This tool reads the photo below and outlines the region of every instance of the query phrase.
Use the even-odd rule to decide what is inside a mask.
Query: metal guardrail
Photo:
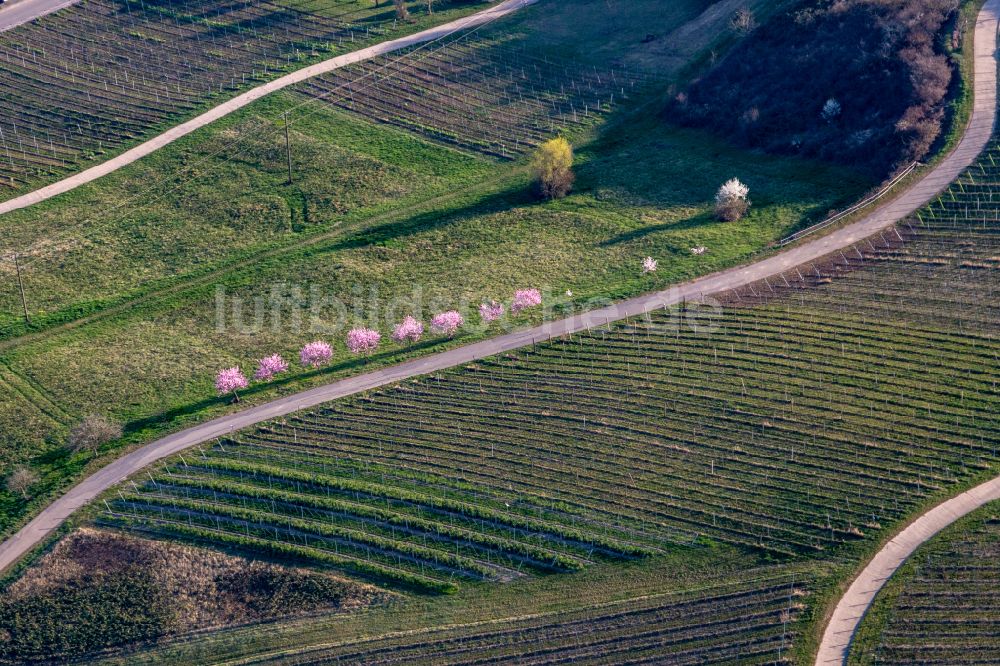
[[[830,226],[840,221],[877,201],[886,195],[897,185],[914,171],[918,167],[923,165],[919,162],[914,162],[905,169],[886,185],[883,189],[851,207],[832,216],[823,221],[805,229],[799,231],[777,242],[777,247],[782,247]]]

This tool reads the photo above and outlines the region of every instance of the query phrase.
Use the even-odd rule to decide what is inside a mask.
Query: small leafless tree
[[[24,466],[18,466],[7,479],[6,486],[10,492],[21,495],[26,500],[29,496],[29,488],[38,481],[38,475],[30,469]]]
[[[406,5],[406,0],[393,0],[395,8],[396,14],[397,19],[402,20],[409,20],[409,13],[408,9]]]
[[[120,425],[114,423],[102,416],[92,415],[85,418],[71,430],[69,437],[69,446],[74,452],[87,451],[96,451],[101,445],[122,437],[122,429]]]

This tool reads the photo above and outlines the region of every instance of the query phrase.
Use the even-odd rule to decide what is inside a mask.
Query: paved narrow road
[[[847,663],[850,646],[857,629],[878,593],[893,575],[917,549],[950,525],[990,502],[1000,499],[1000,476],[944,502],[918,518],[882,548],[853,582],[845,594],[839,601],[825,630],[815,664],[827,666]]]
[[[381,43],[327,60],[299,70],[252,89],[217,106],[208,111],[157,136],[107,161],[27,194],[0,203],[0,215],[24,208],[67,192],[114,172],[195,131],[240,109],[265,96],[319,75],[359,62],[446,37],[451,34],[488,23],[533,4],[539,0],[506,0],[497,5],[477,13],[412,35]],[[21,0],[22,3],[51,3],[56,4],[54,0]]]
[[[68,491],[0,546],[0,572],[7,568],[64,522],[74,512],[116,484],[153,463],[188,448],[264,421],[388,384],[453,367],[532,344],[536,341],[581,331],[611,321],[615,321],[754,283],[819,259],[885,230],[920,208],[938,194],[975,160],[985,147],[993,131],[996,116],[997,76],[995,56],[998,0],[989,0],[979,19],[976,30],[975,102],[971,122],[958,147],[929,173],[897,197],[859,221],[822,237],[749,265],[706,276],[666,290],[626,300],[601,309],[420,358],[374,372],[351,377],[261,405],[166,436],[112,462]],[[512,10],[520,5],[520,0],[499,6]]]
[[[838,603],[826,625],[815,662],[816,666],[828,666],[847,663],[851,644],[858,628],[880,589],[917,548],[952,523],[990,501],[1000,498],[1000,477],[941,504],[919,518],[888,543],[861,572]],[[998,30],[1000,30],[1000,0],[989,0],[979,14],[975,30],[975,102],[972,123],[967,139],[980,140],[987,129],[992,132],[996,120],[997,52]]]
[[[0,7],[0,32],[6,31],[40,17],[77,3],[81,0],[14,0]]]

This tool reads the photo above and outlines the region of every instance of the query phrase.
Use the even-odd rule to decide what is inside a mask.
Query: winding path
[[[352,64],[439,39],[463,30],[483,25],[538,2],[538,0],[506,0],[499,4],[472,15],[417,33],[338,56],[296,71],[245,92],[188,121],[176,126],[149,140],[105,162],[26,194],[0,203],[0,215],[24,208],[67,192],[114,172],[199,129],[236,111],[267,95],[317,76]],[[53,8],[44,13],[72,4],[72,0],[60,4],[54,0],[22,0],[23,3],[51,4]],[[0,12],[0,22],[4,15]],[[12,9],[23,5],[17,4]]]
[[[377,371],[351,377],[261,405],[166,436],[113,461],[57,499],[0,547],[0,571],[6,569],[63,523],[74,512],[116,484],[153,463],[195,445],[265,421],[388,384],[453,367],[556,337],[651,311],[751,284],[819,259],[887,229],[931,200],[977,158],[992,134],[996,116],[997,76],[995,57],[997,20],[1000,0],[989,0],[978,20],[976,30],[975,105],[968,130],[956,149],[918,182],[859,221],[827,235],[749,265],[713,274],[658,292],[626,300],[604,308],[431,355]],[[512,10],[532,0],[518,0],[501,4],[492,11]],[[309,76],[306,69],[296,75]]]
[[[884,546],[859,574],[837,604],[826,625],[815,662],[815,666],[828,666],[847,663],[851,644],[858,628],[882,587],[917,548],[924,544],[946,527],[987,503],[1000,498],[1000,476],[941,504],[918,518]],[[975,34],[975,98],[974,115],[970,132],[978,133],[995,124],[997,89],[997,38],[1000,27],[1000,0],[988,0],[977,19]]]
[[[915,551],[944,529],[970,513],[995,500],[1000,500],[1000,476],[942,503],[921,516],[886,544],[875,556],[858,576],[838,603],[825,630],[815,664],[825,666],[847,663],[850,646],[857,629],[881,588]]]

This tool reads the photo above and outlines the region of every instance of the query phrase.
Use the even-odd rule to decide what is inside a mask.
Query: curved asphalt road
[[[412,35],[381,43],[321,62],[266,83],[221,104],[204,113],[157,136],[107,161],[27,194],[0,203],[0,215],[23,208],[59,195],[96,180],[140,159],[169,144],[269,94],[319,75],[362,61],[442,38],[459,31],[485,24],[539,1],[537,0],[506,0],[500,4],[477,13]],[[11,9],[29,5],[53,6],[37,16],[71,4],[78,0],[23,0]],[[0,14],[0,27],[4,17],[4,10]]]
[[[970,125],[958,148],[928,174],[894,200],[878,208],[863,219],[825,236],[757,262],[700,278],[667,290],[630,299],[601,309],[402,363],[388,368],[345,379],[236,413],[166,436],[120,458],[89,477],[47,507],[27,525],[0,546],[0,571],[6,569],[80,508],[106,490],[149,465],[185,449],[265,421],[388,384],[456,366],[591,327],[751,284],[816,260],[887,229],[931,200],[976,159],[991,136],[996,116],[997,76],[995,57],[997,17],[1000,0],[989,0],[976,25],[975,105]],[[523,3],[519,0],[498,6],[512,10]]]
[[[965,516],[990,502],[1000,499],[1000,476],[940,504],[921,516],[886,544],[875,556],[854,581],[838,603],[824,633],[815,664],[819,665],[846,664],[852,640],[857,629],[881,588],[916,550],[944,529]]]
[[[0,32],[6,31],[40,17],[77,3],[81,0],[15,0],[0,7]]]
[[[1000,499],[1000,476],[943,503],[921,516],[885,545],[854,580],[835,608],[825,628],[815,662],[816,666],[828,666],[847,663],[851,643],[857,629],[880,589],[917,548],[946,527],[992,500]],[[1000,0],[988,0],[977,20],[975,36],[975,103],[970,135],[965,138],[979,143],[984,132],[993,127],[996,115],[997,77],[996,55],[997,49],[997,34],[1000,27]]]

